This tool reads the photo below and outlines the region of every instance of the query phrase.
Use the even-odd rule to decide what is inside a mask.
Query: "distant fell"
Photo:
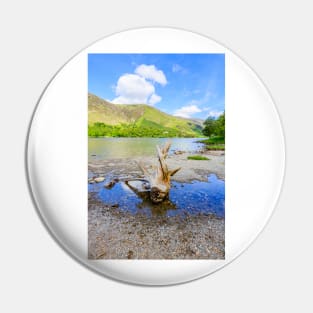
[[[88,97],[88,116],[89,136],[105,136],[140,137],[144,136],[159,137],[197,137],[201,136],[203,127],[203,121],[198,119],[189,119],[172,116],[146,104],[135,104],[131,105],[115,104],[109,102],[89,92]]]

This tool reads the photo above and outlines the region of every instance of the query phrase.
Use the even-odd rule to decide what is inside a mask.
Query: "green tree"
[[[217,136],[223,138],[225,138],[225,112],[216,119],[212,117],[209,117],[205,120],[204,125],[203,134],[210,137]]]
[[[203,131],[202,131],[205,136],[211,136],[215,134],[216,126],[216,120],[212,117],[208,117],[205,121]]]
[[[217,136],[219,136],[225,138],[225,111],[223,114],[219,116],[219,117],[216,121],[216,129],[215,131]]]

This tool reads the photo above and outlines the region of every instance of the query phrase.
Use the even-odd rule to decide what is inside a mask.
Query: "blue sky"
[[[145,103],[153,106],[169,114],[189,118],[200,118],[204,119],[210,116],[217,117],[224,111],[225,103],[225,59],[224,54],[88,54],[88,91],[102,98],[114,103],[129,104]]]

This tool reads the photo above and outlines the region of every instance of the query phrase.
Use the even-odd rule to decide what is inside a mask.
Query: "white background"
[[[33,311],[38,312],[106,310],[146,312],[204,310],[218,312],[311,311],[313,307],[310,296],[312,292],[312,203],[311,198],[312,152],[308,135],[312,130],[312,37],[310,32],[313,22],[309,21],[312,10],[306,2],[290,5],[284,2],[245,2],[171,1],[135,1],[89,2],[85,6],[73,1],[34,2],[12,1],[0,6],[1,57],[0,61],[1,97],[0,131],[1,141],[1,216],[0,221],[1,259],[0,280],[1,294],[0,309],[5,312]],[[220,271],[206,278],[187,284],[174,287],[148,288],[130,286],[105,279],[89,271],[71,259],[51,238],[40,221],[33,207],[26,184],[24,168],[24,149],[26,133],[31,115],[40,94],[54,73],[74,54],[82,48],[105,35],[138,26],[173,26],[192,30],[216,39],[240,55],[259,75],[269,88],[279,110],[286,136],[287,158],[287,171],[283,190],[279,204],[270,222],[260,237],[240,258]]]

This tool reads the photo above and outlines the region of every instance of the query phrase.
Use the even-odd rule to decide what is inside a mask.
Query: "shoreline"
[[[196,153],[183,152],[179,154],[170,154],[166,160],[169,168],[174,168],[181,167],[181,170],[176,173],[172,179],[179,182],[192,182],[193,180],[206,181],[209,174],[216,174],[219,179],[225,180],[225,155],[224,151],[206,151],[202,152]],[[142,177],[142,172],[138,166],[138,162],[145,164],[148,168],[158,163],[156,156],[150,157],[145,157],[119,158],[100,160],[95,159],[93,160],[89,158],[88,169],[89,173],[89,177],[98,176],[125,176]],[[186,157],[198,154],[209,158],[209,160],[188,160]]]
[[[96,193],[89,192],[88,197],[88,259],[99,259],[225,259],[225,219],[212,214],[202,214],[182,216],[176,216],[156,215],[148,216],[144,214],[133,214],[120,210],[116,207],[107,205],[98,199]],[[167,161],[169,168],[181,167],[182,169],[171,179],[178,182],[187,183],[195,180],[202,181],[207,181],[209,174],[216,174],[220,179],[225,180],[224,164],[225,160],[224,151],[205,151],[201,153],[194,153],[182,152],[168,156]],[[137,162],[143,162],[148,168],[157,162],[156,157],[136,157],[132,158],[119,158],[104,160],[90,160],[88,165],[89,177],[117,178],[126,177],[143,177]],[[207,157],[211,160],[188,160],[187,156],[199,154]]]

